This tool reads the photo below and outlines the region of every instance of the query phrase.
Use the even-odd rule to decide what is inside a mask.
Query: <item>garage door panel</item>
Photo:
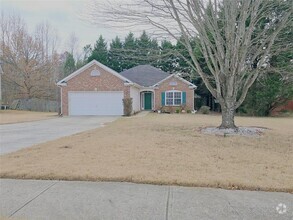
[[[122,102],[123,96],[123,91],[119,92],[69,92],[69,115],[123,115],[123,106]]]

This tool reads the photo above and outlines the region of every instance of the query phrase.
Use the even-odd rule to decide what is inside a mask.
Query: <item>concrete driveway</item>
[[[117,119],[119,117],[109,116],[85,116],[81,117],[63,117],[45,120],[30,122],[12,124],[0,125],[0,154],[10,153],[26,147],[45,142],[66,136],[92,129],[101,127],[106,123],[111,122]]]
[[[113,182],[95,182],[28,180],[20,180],[0,179],[0,216],[11,217],[17,219],[53,219],[57,220],[66,219],[109,219],[130,220],[134,219],[145,220],[153,219],[162,220],[176,220],[215,219],[219,220],[250,219],[269,219],[292,220],[293,216],[293,196],[289,193],[231,190],[173,186],[160,186],[145,184],[140,184]]]

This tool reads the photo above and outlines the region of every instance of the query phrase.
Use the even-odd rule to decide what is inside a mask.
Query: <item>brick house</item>
[[[143,110],[158,110],[165,107],[173,109],[182,107],[186,110],[194,110],[194,90],[196,86],[182,78],[173,74],[172,75],[149,65],[141,65],[119,73],[102,64],[94,60],[84,66],[60,81],[56,84],[61,88],[61,113],[64,115],[123,115],[123,107],[122,98],[132,98],[133,113]]]

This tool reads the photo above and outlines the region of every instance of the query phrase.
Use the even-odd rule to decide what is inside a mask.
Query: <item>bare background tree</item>
[[[0,58],[4,74],[2,76],[3,85],[4,89],[3,94],[3,101],[6,103],[11,103],[14,99],[25,98],[39,98],[51,100],[56,100],[56,90],[55,81],[58,77],[59,73],[58,71],[59,59],[56,49],[58,40],[56,33],[48,23],[43,23],[37,26],[34,34],[29,34],[26,26],[23,20],[18,15],[5,15],[2,12],[1,17],[1,22],[0,49],[1,47]]]
[[[279,33],[292,19],[292,2],[280,0],[138,0],[128,4],[121,2],[115,5],[113,2],[103,7],[96,0],[91,7],[88,16],[94,22],[99,23],[106,20],[111,25],[125,28],[125,24],[132,27],[141,27],[144,25],[147,29],[154,28],[154,33],[161,36],[168,36],[173,38],[180,42],[187,50],[191,60],[186,59],[191,68],[199,74],[211,94],[217,99],[221,106],[222,112],[222,123],[219,128],[236,128],[234,121],[235,110],[243,103],[248,91],[259,75],[269,64],[269,60],[273,53],[272,49],[280,49],[273,46],[276,39]],[[209,71],[203,71],[199,61],[200,58],[195,51],[194,42],[200,50],[200,55],[204,57],[206,63]]]
[[[81,56],[79,52],[79,40],[75,33],[73,32],[72,32],[69,37],[69,41],[68,39],[67,44],[68,52],[73,55],[74,59],[76,60],[80,59],[80,55]]]

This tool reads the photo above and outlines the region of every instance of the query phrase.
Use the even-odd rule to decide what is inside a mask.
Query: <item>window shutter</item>
[[[186,103],[186,92],[182,92],[182,104],[185,105]]]
[[[162,92],[161,95],[161,105],[164,106],[165,106],[165,92]]]

